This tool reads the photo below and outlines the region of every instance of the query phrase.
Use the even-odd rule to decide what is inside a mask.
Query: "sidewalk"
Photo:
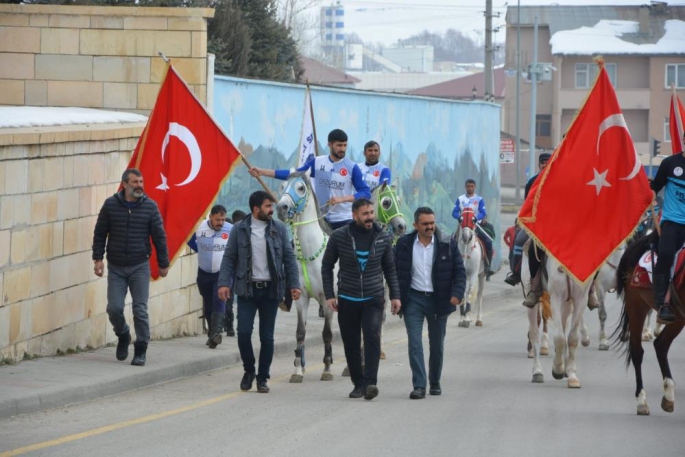
[[[115,347],[108,347],[82,353],[57,357],[47,357],[0,367],[0,419],[13,416],[95,399],[186,377],[241,363],[236,340],[224,335],[223,343],[212,351],[205,346],[206,335],[150,342],[146,367],[135,367],[130,365],[133,349],[131,345],[128,361],[118,362],[115,357]],[[295,310],[289,313],[279,312],[275,334],[275,356],[294,355],[297,318]],[[516,293],[517,289],[508,286],[502,281],[508,268],[504,267],[487,282],[484,295],[485,301]],[[309,308],[307,345],[321,345],[321,331],[324,321],[318,317],[318,304],[313,301]],[[334,342],[341,345],[337,320],[334,320]],[[401,320],[392,317],[387,321],[390,326],[402,325]],[[253,337],[256,352],[259,346],[257,330]]]

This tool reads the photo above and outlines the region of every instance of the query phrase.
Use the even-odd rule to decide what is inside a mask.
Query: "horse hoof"
[[[600,343],[599,346],[599,350],[602,351],[608,351],[609,349],[609,344],[607,343]]]
[[[292,383],[302,383],[304,378],[303,375],[297,374],[292,374],[289,382]]]
[[[463,326],[464,328],[468,328],[470,325],[470,321],[464,321],[464,325]]]
[[[385,351],[382,350],[380,355],[380,359],[382,360],[386,360],[386,355]]]
[[[577,379],[569,379],[567,384],[568,388],[574,389],[578,389],[581,388],[581,384],[579,380]]]
[[[540,355],[544,355],[545,356],[549,355],[549,348],[545,347],[541,347],[540,351]]]
[[[587,340],[582,340],[581,343],[583,347],[587,347],[590,346],[591,342],[588,338]]]
[[[649,406],[645,404],[646,405],[638,405],[637,410],[637,415],[642,416],[649,416],[650,414]]]
[[[333,377],[332,373],[328,372],[323,372],[320,379],[322,381],[333,381],[334,378]]]
[[[342,376],[345,377],[350,377],[350,374],[348,366],[347,368],[346,366],[342,373]]]
[[[544,383],[544,377],[542,373],[537,373],[533,375],[532,382],[535,383]]]
[[[662,397],[661,407],[663,411],[671,413],[674,411],[674,402],[667,400],[666,397]]]
[[[564,378],[565,374],[563,373],[556,373],[553,369],[552,371],[552,375],[555,380],[560,380]]]
[[[528,358],[534,358],[534,352],[535,351],[532,350],[528,351]]]
[[[483,324],[482,320],[478,319],[477,321],[476,319],[475,326],[479,327],[482,327],[483,325]]]

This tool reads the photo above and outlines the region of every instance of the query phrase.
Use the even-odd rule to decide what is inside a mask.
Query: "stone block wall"
[[[121,178],[144,124],[117,124],[113,125],[53,127],[0,130],[0,360],[22,360],[26,355],[52,355],[62,351],[99,347],[116,340],[106,313],[106,297],[107,279],[94,276],[91,255],[92,236],[97,215],[105,199],[117,190]],[[149,304],[152,338],[164,338],[202,332],[200,319],[201,299],[194,283],[197,270],[196,256],[187,253],[175,261],[166,278],[152,283]],[[127,298],[126,315],[131,323],[130,294]]]
[[[72,106],[132,111],[145,113],[152,109],[166,65],[157,52],[162,52],[171,59],[176,69],[202,101],[206,103],[207,63],[207,19],[214,16],[214,9],[192,8],[155,8],[0,4],[0,105],[55,106]]]

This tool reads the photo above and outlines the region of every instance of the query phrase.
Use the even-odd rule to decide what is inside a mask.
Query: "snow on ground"
[[[557,32],[550,39],[553,54],[571,55],[618,54],[646,54],[650,55],[667,54],[685,54],[685,22],[678,20],[666,20],[665,25],[665,35],[655,44],[636,44],[626,41],[621,38],[624,34],[636,34],[639,30],[639,24],[635,21],[611,20],[600,20],[595,26]]]
[[[133,123],[146,122],[148,117],[132,113],[73,107],[56,107],[0,106],[0,128],[17,128],[90,124]]]

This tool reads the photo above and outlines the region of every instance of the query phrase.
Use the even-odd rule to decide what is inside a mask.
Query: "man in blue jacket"
[[[256,377],[258,393],[269,393],[267,382],[274,351],[274,334],[278,305],[285,295],[286,280],[290,285],[293,299],[298,300],[300,293],[299,275],[296,258],[287,235],[285,224],[273,219],[273,198],[266,191],[255,191],[249,198],[251,214],[239,223],[234,225],[231,231],[219,270],[218,293],[219,299],[226,302],[233,293],[238,297],[238,345],[245,372],[240,384],[241,391],[249,391]],[[258,371],[255,370],[255,358],[251,339],[257,311],[259,315],[259,331],[261,346],[259,357]]]
[[[448,236],[444,237],[436,225],[434,211],[427,207],[419,207],[414,214],[414,225],[415,231],[400,238],[397,243],[395,260],[400,288],[401,300],[404,305],[402,309],[408,336],[408,349],[414,390],[410,394],[410,399],[424,399],[426,393],[427,377],[430,384],[430,395],[442,395],[440,380],[443,362],[444,342],[448,317],[464,299],[466,279],[465,267],[456,242]],[[422,340],[423,321],[427,320],[430,351],[428,377],[426,376]]]

